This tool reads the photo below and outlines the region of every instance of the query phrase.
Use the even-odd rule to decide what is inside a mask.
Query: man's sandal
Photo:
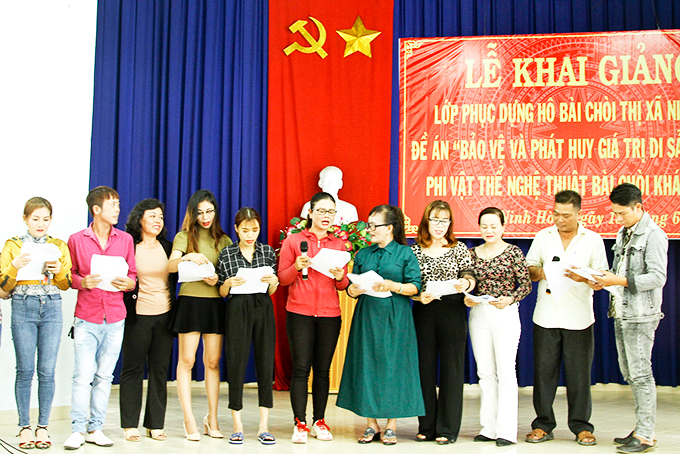
[[[586,446],[591,446],[596,445],[596,438],[592,432],[587,430],[583,430],[576,436],[576,440],[579,445]]]
[[[526,435],[525,441],[531,443],[539,443],[555,439],[554,438],[554,433],[548,433],[543,430],[539,428],[536,428]]]

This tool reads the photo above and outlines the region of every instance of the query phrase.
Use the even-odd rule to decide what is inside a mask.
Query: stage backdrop
[[[671,238],[680,237],[680,34],[678,30],[646,32],[402,39],[400,52],[401,148],[399,177],[400,202],[408,219],[416,224],[425,206],[434,199],[449,200],[456,214],[456,232],[462,236],[478,236],[477,215],[485,206],[497,206],[505,211],[507,237],[533,237],[538,230],[552,224],[551,206],[555,193],[566,188],[578,191],[586,200],[580,222],[606,237],[614,237],[619,228],[609,208],[608,194],[617,183],[632,182],[642,189],[646,209]],[[411,225],[408,233],[415,235],[418,225]]]
[[[389,202],[390,120],[392,64],[392,0],[328,2],[309,1],[269,0],[268,196],[268,220],[270,245],[279,245],[279,231],[288,225],[291,218],[299,215],[304,204],[320,189],[317,185],[319,173],[326,166],[335,165],[344,171],[344,186],[338,197],[355,205],[360,218],[365,220],[370,209],[376,205]],[[285,326],[286,288],[275,292],[277,324],[277,352],[276,389],[287,389],[290,376],[290,355]]]

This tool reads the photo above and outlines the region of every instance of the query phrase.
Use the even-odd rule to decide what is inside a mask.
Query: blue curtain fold
[[[680,28],[680,3],[672,0],[635,1],[617,0],[512,0],[502,1],[479,0],[394,0],[394,35],[391,167],[390,203],[398,204],[399,119],[399,38],[579,32],[615,31]],[[676,386],[680,383],[677,367],[680,356],[677,337],[680,324],[680,316],[675,306],[676,283],[674,278],[678,270],[678,254],[680,242],[671,240],[669,250],[668,281],[664,289],[663,319],[658,327],[653,354],[654,374],[659,385]],[[595,355],[592,371],[593,383],[625,383],[619,371],[612,321],[607,319],[608,297],[605,291],[598,291],[594,298],[595,319]],[[522,331],[517,362],[519,386],[533,385],[533,327],[532,316],[536,298],[536,287],[533,292],[522,301],[520,308]],[[478,381],[471,348],[468,343],[466,379],[470,384]],[[527,253],[532,240],[509,240]],[[610,262],[613,240],[605,240]],[[465,240],[468,246],[480,244],[479,240]]]
[[[223,227],[234,237],[232,226],[235,213],[241,206],[252,206],[262,214],[266,213],[266,139],[268,8],[267,0],[250,0],[223,2],[200,0],[139,2],[134,0],[100,0],[98,4],[90,186],[107,185],[117,189],[121,197],[121,229],[127,215],[136,202],[144,198],[155,197],[166,203],[165,223],[172,237],[181,225],[187,201],[194,191],[203,188],[213,191],[218,199],[218,214]],[[202,363],[198,360],[194,378],[203,379]],[[265,223],[261,238],[267,238]]]

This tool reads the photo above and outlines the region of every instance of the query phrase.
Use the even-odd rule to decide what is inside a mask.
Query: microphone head
[[[306,253],[308,250],[308,245],[307,241],[301,241],[300,245],[300,249],[302,253]]]

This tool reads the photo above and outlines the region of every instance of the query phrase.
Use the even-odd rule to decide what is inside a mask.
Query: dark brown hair
[[[43,207],[47,208],[51,217],[52,213],[52,206],[50,202],[44,198],[40,197],[33,197],[26,202],[24,209],[23,215],[26,220],[35,210]]]
[[[209,230],[209,232],[214,241],[214,248],[219,251],[219,242],[226,234],[221,227],[219,220],[219,213],[216,199],[213,193],[208,190],[201,189],[195,192],[191,197],[188,203],[182,226],[182,230],[187,232],[187,253],[198,252],[198,206],[201,202],[206,201],[213,205],[215,212],[213,221]]]
[[[453,232],[453,217],[452,210],[448,202],[440,200],[436,200],[429,203],[425,209],[418,228],[418,234],[417,243],[424,247],[429,247],[432,243],[432,239],[429,230],[429,217],[434,213],[442,211],[448,212],[451,221],[443,238],[447,241],[446,247],[454,247],[458,242]]]
[[[235,227],[238,228],[242,222],[253,220],[257,221],[259,228],[262,225],[261,218],[258,212],[254,208],[248,207],[243,207],[235,214]]]
[[[478,217],[478,224],[481,224],[481,219],[484,215],[491,214],[498,216],[500,220],[501,225],[504,226],[505,220],[504,213],[499,208],[493,207],[487,207],[481,211]]]
[[[373,208],[369,213],[369,217],[378,214],[382,214],[384,218],[384,223],[393,226],[393,237],[396,242],[403,245],[408,245],[405,234],[404,221],[404,216],[402,210],[396,206],[386,205],[380,205]]]
[[[87,196],[86,201],[88,205],[88,209],[91,215],[94,216],[93,207],[98,206],[101,208],[103,204],[106,200],[113,199],[120,199],[119,195],[116,190],[109,187],[103,186],[99,186],[90,190]]]
[[[150,198],[149,199],[145,199],[137,203],[133,208],[129,215],[125,226],[126,232],[131,234],[135,244],[142,242],[142,232],[141,221],[146,211],[153,210],[160,208],[164,216],[165,208],[163,203],[156,199]],[[167,232],[164,222],[163,228],[156,238],[160,240],[166,237]]]

